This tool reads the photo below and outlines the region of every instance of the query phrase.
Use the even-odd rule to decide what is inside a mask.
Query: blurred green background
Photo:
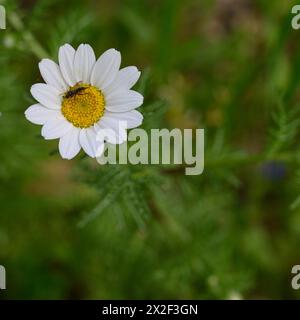
[[[277,0],[174,0],[84,1],[32,0],[22,1],[8,0],[4,2],[7,12],[7,29],[0,31],[0,248],[0,263],[7,269],[7,291],[0,291],[0,298],[49,299],[225,299],[300,298],[299,292],[291,289],[291,267],[300,263],[300,115],[300,32],[291,28],[291,8],[297,2]],[[135,65],[143,72],[136,89],[144,94],[145,102],[141,110],[144,115],[144,128],[205,128],[205,170],[201,176],[185,176],[181,168],[174,166],[102,166],[82,154],[72,161],[62,160],[57,153],[57,141],[44,141],[40,136],[40,126],[33,125],[24,118],[24,110],[34,102],[29,92],[31,84],[42,81],[37,67],[39,60],[47,55],[57,61],[58,47],[67,42],[77,47],[80,43],[90,43],[98,56],[111,46],[122,52],[122,66]]]

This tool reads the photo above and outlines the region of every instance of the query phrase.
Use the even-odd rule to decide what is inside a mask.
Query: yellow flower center
[[[103,116],[105,107],[105,100],[103,95],[101,91],[97,88],[93,86],[85,84],[80,83],[70,88],[65,94],[63,98],[61,111],[65,118],[70,122],[76,127],[83,128],[87,128],[95,124]]]

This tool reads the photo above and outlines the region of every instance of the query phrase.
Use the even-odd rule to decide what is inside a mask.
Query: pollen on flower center
[[[61,111],[65,118],[70,122],[76,127],[83,128],[87,128],[98,122],[101,117],[103,116],[105,107],[105,100],[103,95],[101,91],[97,88],[93,86],[85,84],[77,84],[70,88],[65,94],[63,98]]]

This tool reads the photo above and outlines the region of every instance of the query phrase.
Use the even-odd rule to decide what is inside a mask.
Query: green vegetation
[[[8,0],[3,3],[7,12],[7,30],[0,30],[0,204],[0,262],[7,270],[7,290],[0,293],[1,298],[112,299],[174,298],[178,299],[277,298],[298,298],[300,293],[291,289],[291,267],[300,262],[300,32],[291,28],[291,9],[294,2],[278,0],[192,0],[64,1],[52,0],[26,1]],[[100,166],[82,153],[71,161],[62,160],[57,151],[57,141],[45,141],[40,136],[40,126],[33,125],[24,118],[24,110],[35,102],[30,95],[30,86],[41,80],[38,68],[39,60],[48,56],[57,61],[58,47],[67,42],[77,47],[80,43],[90,43],[98,56],[108,48],[116,48],[122,52],[122,65],[136,65],[143,72],[136,89],[145,95],[145,103],[140,109],[144,116],[143,128],[205,128],[205,170],[201,176],[185,176],[181,169],[173,166]]]

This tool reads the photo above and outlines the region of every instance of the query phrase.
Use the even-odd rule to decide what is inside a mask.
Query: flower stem
[[[40,59],[42,59],[50,56],[46,51],[40,44],[36,38],[35,38],[31,32],[26,30],[24,25],[17,13],[13,12],[12,12],[8,15],[8,19],[13,28],[18,31],[21,35],[23,40],[26,44],[28,48],[34,55]]]
[[[236,167],[251,166],[260,165],[266,162],[282,162],[287,163],[291,165],[297,165],[300,161],[299,157],[295,154],[285,153],[280,153],[272,155],[265,154],[259,154],[253,155],[245,154],[238,156],[228,156],[212,157],[214,158],[209,157],[204,161],[204,165],[207,170],[215,168],[224,167],[229,168]],[[187,165],[181,165],[169,169],[164,167],[162,170],[163,173],[172,174],[180,174],[185,171]]]
[[[297,163],[299,159],[296,155],[285,153],[281,153],[271,156],[269,156],[265,154],[249,155],[245,155],[240,157],[234,158],[236,157],[228,157],[212,159],[208,160],[205,164],[205,166],[210,167],[215,167],[226,166],[224,167],[238,166],[257,165],[261,164],[265,162],[280,162],[293,163]]]

